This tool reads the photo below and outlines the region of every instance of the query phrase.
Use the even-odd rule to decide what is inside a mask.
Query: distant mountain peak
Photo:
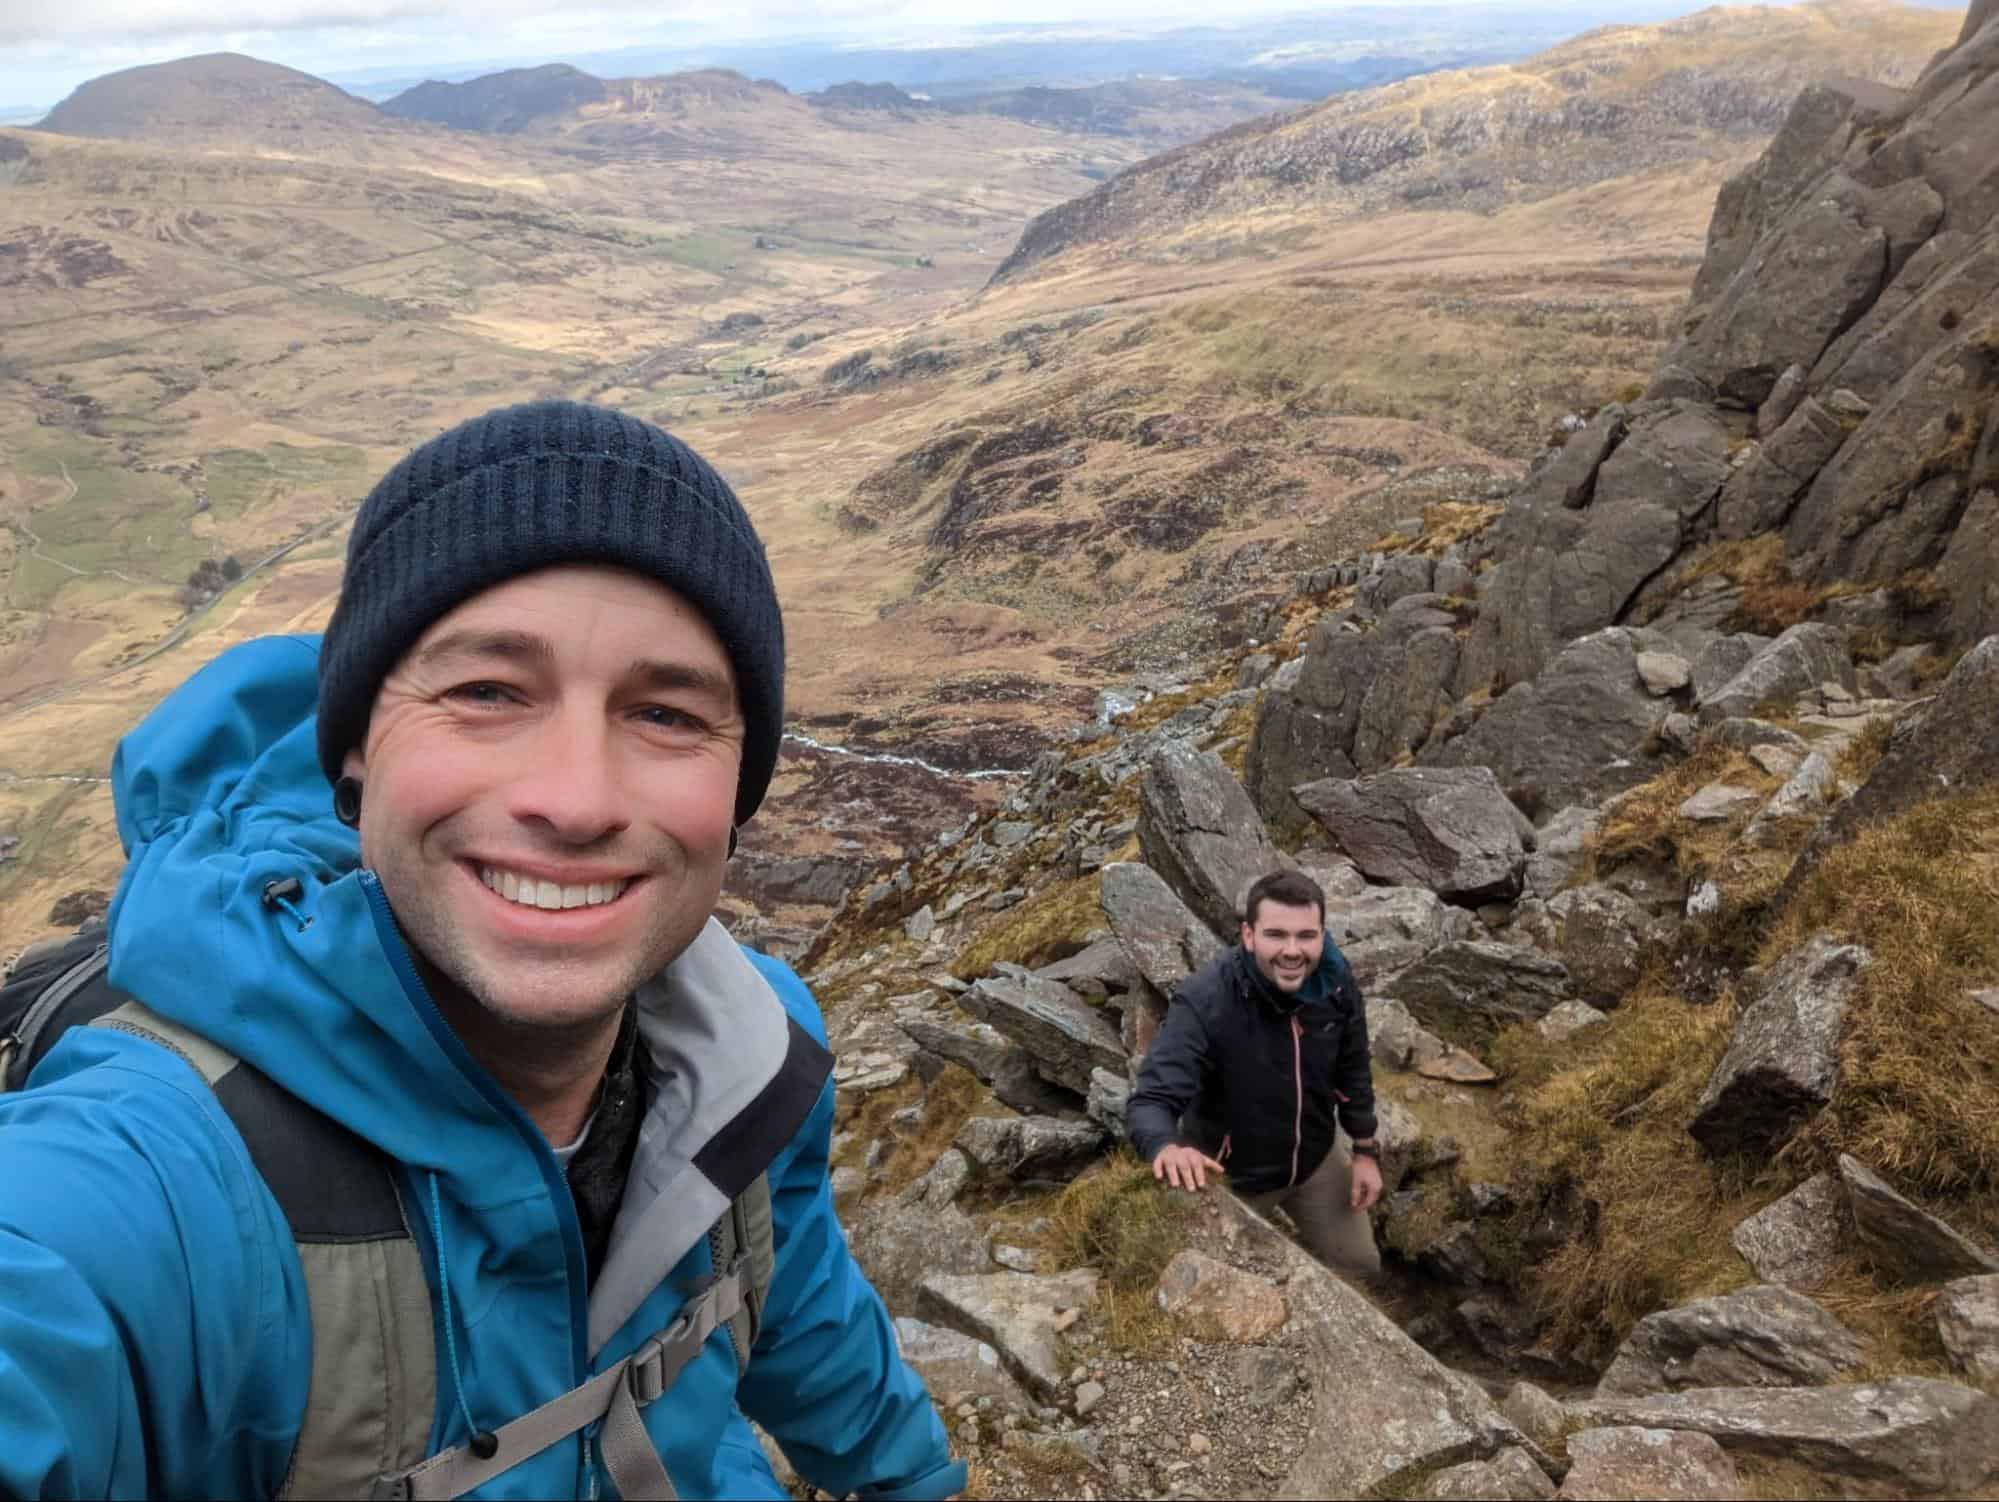
[[[197,138],[239,139],[297,132],[309,128],[340,130],[378,128],[386,122],[377,108],[308,73],[238,53],[217,52],[128,69],[101,76],[80,86],[41,121],[37,129],[68,135],[124,139]]]

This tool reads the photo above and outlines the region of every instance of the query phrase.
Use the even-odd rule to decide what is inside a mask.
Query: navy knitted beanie
[[[498,410],[468,421],[423,444],[397,464],[364,500],[351,532],[341,593],[323,641],[319,667],[318,752],[328,780],[338,780],[347,750],[363,741],[380,683],[433,622],[481,590],[547,566],[580,563],[614,564],[655,579],[688,599],[704,616],[731,657],[746,728],[735,810],[738,825],[758,809],[775,766],[781,734],[784,662],[783,623],[762,545],[728,483],[689,447],[653,425],[599,407],[568,401],[542,401]]]

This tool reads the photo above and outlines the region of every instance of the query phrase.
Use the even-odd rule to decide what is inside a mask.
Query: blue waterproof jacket
[[[541,1134],[458,1042],[425,992],[380,886],[334,813],[314,749],[317,639],[285,636],[235,648],[186,683],[121,744],[114,769],[118,824],[130,861],[111,913],[111,980],[161,1016],[213,1040],[394,1159],[430,1280],[438,1375],[431,1452],[512,1420],[616,1363],[665,1325],[712,1268],[706,1232],[730,1195],[711,1178],[718,1156],[758,1151],[773,1192],[776,1259],[761,1335],[741,1381],[726,1328],[718,1329],[643,1420],[682,1497],[783,1497],[745,1415],[765,1426],[805,1478],[835,1493],[906,1499],[947,1496],[965,1482],[922,1382],[900,1358],[885,1310],[850,1258],[827,1185],[832,1086],[789,1140],[756,1145],[757,1098],[824,1027],[809,992],[785,965],[738,949],[715,924],[639,998],[641,1055],[654,1095],[603,1267],[591,1284],[569,1186]],[[301,1265],[285,1220],[212,1092],[174,1052],[122,1031],[88,1026],[67,1033],[18,1094],[0,1096],[0,1497],[271,1497],[282,1487],[305,1407],[313,1337]],[[553,1445],[472,1493],[493,1498],[597,1497],[612,1492],[588,1430]],[[299,880],[295,914],[261,902],[267,882]]]

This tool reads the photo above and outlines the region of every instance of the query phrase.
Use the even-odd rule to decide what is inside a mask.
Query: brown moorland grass
[[[1681,875],[1691,877],[1712,866],[1749,815],[1747,811],[1725,824],[1697,825],[1679,817],[1678,810],[1687,798],[1715,780],[1768,794],[1781,784],[1738,750],[1716,741],[1706,741],[1682,761],[1620,798],[1602,823],[1586,851],[1582,880],[1595,880],[1600,873],[1631,861],[1647,859],[1669,864]]]
[[[1098,876],[1092,873],[1050,884],[1031,895],[981,930],[977,938],[958,955],[951,968],[962,979],[975,979],[986,974],[997,960],[1005,960],[1032,968],[1052,962],[1081,947],[1084,934],[1103,923]]]
[[[1151,1295],[1169,1260],[1187,1244],[1198,1207],[1194,1195],[1167,1189],[1153,1179],[1149,1166],[1127,1150],[1065,1187],[1049,1208],[1048,1248],[1061,1267],[1093,1266],[1103,1275],[1098,1298],[1107,1337],[1114,1347],[1135,1355],[1157,1355],[1168,1347],[1175,1331],[1171,1321],[1156,1305]]]
[[[1527,1275],[1527,1287],[1552,1318],[1556,1338],[1582,1358],[1602,1358],[1644,1313],[1746,1283],[1751,1274],[1729,1246],[1729,1233],[1742,1218],[1847,1152],[1867,1163],[1912,1197],[1987,1245],[1999,1239],[1999,1024],[1965,994],[1999,980],[1999,788],[1927,803],[1870,829],[1828,857],[1766,931],[1754,958],[1769,965],[1817,933],[1868,946],[1874,957],[1848,1008],[1839,1082],[1830,1103],[1770,1161],[1706,1156],[1686,1132],[1693,1106],[1733,1032],[1736,998],[1694,1007],[1656,984],[1627,1000],[1607,1025],[1567,1045],[1551,1045],[1517,1028],[1497,1041],[1492,1056],[1513,1082],[1521,1231],[1546,1209],[1573,1217],[1579,1232]],[[1941,1375],[1943,1368],[1925,1291],[1882,1287],[1856,1256],[1821,1290],[1825,1303],[1865,1337],[1870,1353],[1861,1375]]]
[[[1528,1273],[1528,1289],[1552,1318],[1555,1340],[1581,1358],[1602,1358],[1639,1318],[1652,1310],[1747,1283],[1748,1272],[1729,1246],[1727,1232],[1748,1206],[1753,1166],[1705,1158],[1685,1129],[1695,1101],[1726,1046],[1737,1012],[1732,998],[1696,1007],[1661,989],[1631,997],[1577,1051],[1577,1060],[1519,1094],[1517,1156],[1527,1192],[1516,1218],[1523,1235],[1546,1206],[1580,1206],[1578,1232]]]
[[[1767,936],[1762,957],[1771,961],[1818,931],[1865,945],[1874,955],[1848,1010],[1840,1082],[1829,1105],[1804,1129],[1790,1153],[1802,1171],[1831,1166],[1839,1152],[1849,1152],[1971,1233],[1999,1240],[1999,1018],[1968,1000],[1967,991],[1999,982],[1999,788],[1934,800],[1874,826],[1826,857]]]

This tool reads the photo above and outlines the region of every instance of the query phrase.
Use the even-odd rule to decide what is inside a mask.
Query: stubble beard
[[[418,863],[406,872],[393,857],[375,867],[390,906],[434,1002],[454,1029],[463,1032],[466,1024],[499,1033],[554,1038],[593,1031],[618,1014],[640,986],[666,969],[697,937],[713,904],[712,896],[691,923],[682,912],[662,912],[641,927],[642,942],[615,955],[602,952],[577,960],[543,954],[517,967],[473,940],[450,899],[442,895],[463,874],[457,871],[441,882]],[[690,864],[676,852],[675,858],[649,863],[644,886],[683,891],[689,884]],[[653,896],[642,890],[621,901]]]

